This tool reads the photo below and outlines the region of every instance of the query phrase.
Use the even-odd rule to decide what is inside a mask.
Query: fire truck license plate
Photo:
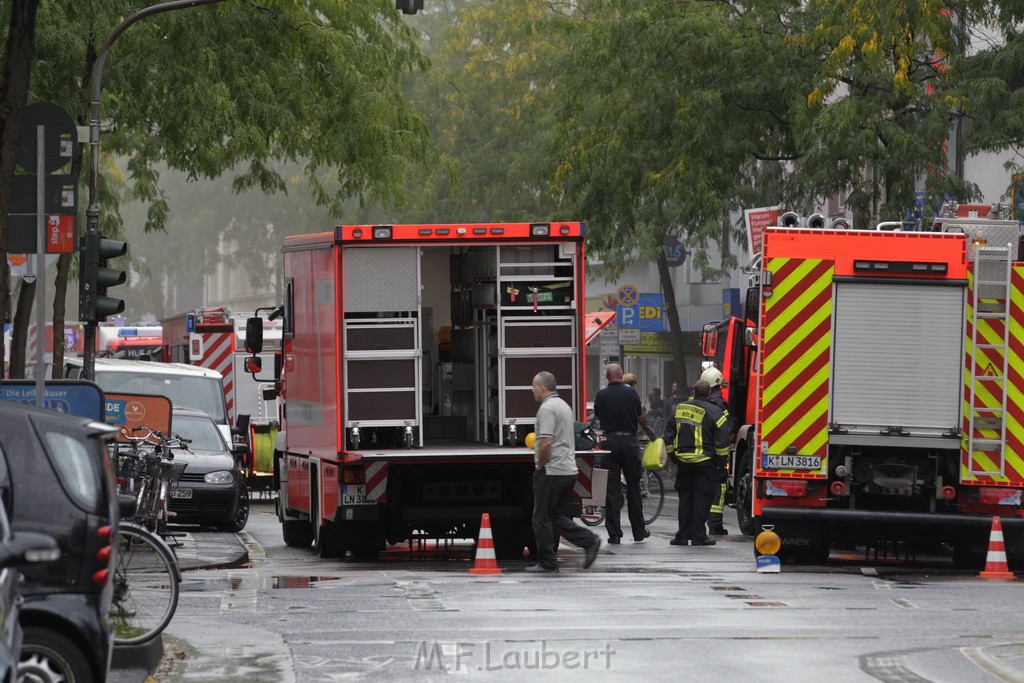
[[[343,498],[342,503],[345,505],[363,505],[369,503],[366,498],[365,491],[365,485],[343,485]]]
[[[191,499],[193,496],[193,489],[189,488],[172,488],[170,491],[170,497],[177,499]]]
[[[767,455],[767,468],[782,469],[816,470],[821,468],[821,456],[814,456],[792,455],[780,454],[780,455]]]

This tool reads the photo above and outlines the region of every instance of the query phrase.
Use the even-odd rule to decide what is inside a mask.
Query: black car
[[[194,523],[206,526],[215,526],[223,531],[238,532],[245,528],[249,513],[249,496],[246,483],[238,461],[239,454],[229,448],[215,422],[203,412],[175,407],[172,418],[172,430],[174,434],[191,441],[188,446],[192,453],[174,450],[175,462],[185,462],[187,466],[177,484],[170,491],[169,509],[173,514],[172,523]]]
[[[110,542],[118,519],[112,467],[104,440],[117,431],[106,424],[53,411],[0,400],[0,497],[9,511],[15,535],[25,531],[50,535],[59,543],[61,559],[45,567],[26,567],[21,592],[25,599],[19,621],[25,634],[18,673],[29,680],[90,682],[105,680],[109,672],[113,643],[109,613],[112,595],[111,576],[113,553]]]
[[[19,621],[22,598],[19,593],[20,573],[18,567],[31,564],[51,562],[59,558],[60,553],[56,540],[47,535],[29,532],[13,533],[4,506],[0,504],[0,681],[7,683],[15,680],[23,642],[23,631]]]

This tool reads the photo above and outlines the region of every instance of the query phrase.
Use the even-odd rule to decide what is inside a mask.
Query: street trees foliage
[[[399,87],[403,75],[426,67],[411,31],[390,0],[358,2],[314,0],[301,3],[265,2],[228,2],[158,15],[135,25],[116,42],[106,63],[103,85],[103,152],[128,158],[126,184],[131,196],[148,204],[146,228],[159,231],[166,225],[167,205],[157,169],[161,162],[197,181],[232,173],[234,190],[286,191],[288,181],[276,170],[278,161],[300,162],[315,201],[337,214],[346,200],[402,205],[415,170],[421,175],[440,165],[421,114],[409,106]],[[82,125],[87,123],[89,75],[103,41],[127,15],[149,2],[53,0],[39,8],[30,99],[58,102]],[[0,177],[0,195],[9,191],[9,178]],[[117,204],[102,205],[103,212],[116,214]]]

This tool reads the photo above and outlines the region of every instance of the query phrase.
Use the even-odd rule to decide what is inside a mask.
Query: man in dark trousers
[[[728,416],[710,400],[710,386],[705,380],[698,380],[693,387],[693,398],[677,405],[674,418],[665,429],[669,453],[674,455],[679,466],[675,481],[675,488],[678,494],[678,531],[670,543],[674,545],[715,545],[716,541],[707,536],[706,525],[710,507],[718,488],[718,481],[727,464],[729,453]]]
[[[532,383],[533,396],[539,404],[535,428],[535,469],[533,475],[534,508],[532,522],[538,550],[538,564],[525,569],[531,573],[557,573],[559,569],[556,556],[555,533],[585,550],[583,568],[588,568],[593,564],[601,544],[600,538],[589,530],[576,524],[563,513],[563,506],[571,495],[578,472],[575,459],[575,436],[573,414],[568,404],[557,395],[555,377],[551,372],[542,371],[535,376]]]
[[[606,448],[611,452],[607,459],[608,480],[605,505],[605,523],[610,544],[621,543],[622,531],[620,523],[621,488],[622,484],[620,474],[624,474],[628,515],[634,541],[642,541],[651,535],[644,523],[640,488],[641,464],[637,433],[643,409],[639,396],[634,389],[623,382],[623,371],[619,364],[609,364],[605,373],[609,385],[595,395],[594,412],[605,434]]]

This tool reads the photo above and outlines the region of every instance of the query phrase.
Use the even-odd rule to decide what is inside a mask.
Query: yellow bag
[[[661,437],[648,443],[643,452],[643,467],[648,470],[658,470],[663,469],[667,462],[667,453],[664,441]]]

